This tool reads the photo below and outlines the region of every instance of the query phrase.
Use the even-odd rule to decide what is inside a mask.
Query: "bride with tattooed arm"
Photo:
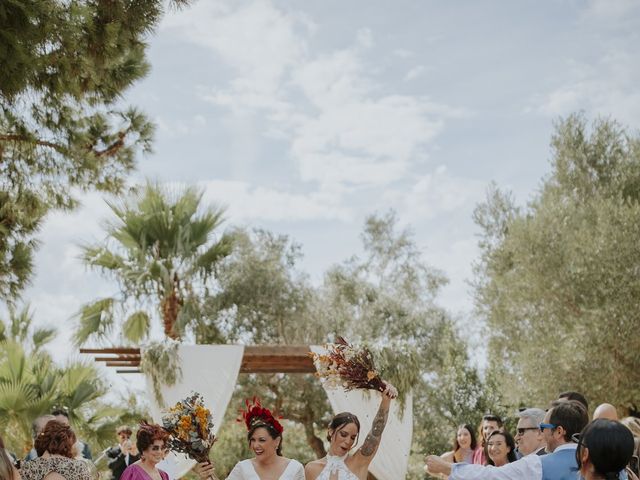
[[[327,438],[330,443],[329,451],[326,457],[308,463],[305,468],[305,474],[306,480],[366,480],[369,466],[377,451],[381,440],[382,434],[387,422],[391,401],[397,397],[398,393],[394,387],[387,383],[384,391],[379,409],[373,421],[371,430],[362,445],[352,456],[348,453],[357,442],[360,429],[359,419],[351,413],[347,412],[340,413],[334,417],[329,425]]]

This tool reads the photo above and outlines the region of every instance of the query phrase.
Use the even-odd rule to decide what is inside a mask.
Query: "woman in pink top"
[[[170,435],[160,426],[142,421],[136,436],[136,445],[141,457],[138,461],[132,464],[124,470],[120,480],[169,480],[169,475],[155,466],[164,458],[166,448],[166,442]]]

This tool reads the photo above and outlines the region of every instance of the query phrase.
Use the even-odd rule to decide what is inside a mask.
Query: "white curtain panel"
[[[214,432],[218,431],[235,387],[244,352],[244,345],[180,345],[178,351],[182,372],[182,380],[172,386],[166,386],[162,388],[165,405],[161,406],[156,401],[150,379],[146,379],[151,413],[154,421],[158,424],[162,424],[161,418],[163,410],[188,396],[193,391],[201,393],[207,407],[211,410],[214,424]],[[184,455],[171,453],[162,463],[159,467],[167,471],[172,479],[182,477],[192,468],[195,462]]]
[[[388,422],[385,428],[380,446],[369,468],[370,472],[379,480],[400,480],[406,477],[412,438],[413,423],[412,404],[412,394],[408,393],[406,397],[404,410],[402,413],[398,401],[392,402]],[[360,435],[357,447],[361,446],[370,429],[380,404],[381,394],[373,391],[355,390],[347,392],[339,388],[325,388],[330,403],[335,414],[347,411],[357,415],[361,425]],[[321,346],[310,346],[311,352],[323,354],[327,351]]]

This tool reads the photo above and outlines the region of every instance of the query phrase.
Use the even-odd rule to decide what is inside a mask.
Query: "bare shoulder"
[[[305,469],[305,478],[308,480],[315,480],[322,471],[326,464],[326,459],[318,459],[310,462],[306,464]]]

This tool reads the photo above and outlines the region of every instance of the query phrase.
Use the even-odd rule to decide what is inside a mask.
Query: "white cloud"
[[[410,81],[415,79],[423,75],[427,71],[426,67],[422,65],[418,65],[410,69],[407,73],[404,78],[405,81]]]
[[[340,205],[340,196],[330,192],[305,194],[300,194],[285,192],[259,186],[253,186],[246,182],[218,180],[199,182],[205,189],[205,200],[228,206],[227,217],[232,223],[250,220],[267,221],[296,221],[319,220],[333,220],[348,221],[351,217],[350,210]]]
[[[402,219],[409,224],[416,223],[445,214],[450,214],[457,211],[464,210],[465,218],[470,215],[470,209],[483,197],[486,187],[486,183],[472,178],[452,176],[444,165],[439,165],[434,172],[419,177],[412,187],[404,191],[390,191],[384,196],[390,204],[395,205],[399,212],[403,212]]]
[[[282,11],[266,0],[256,0],[234,10],[224,4],[205,2],[167,22],[165,28],[176,28],[189,40],[212,49],[233,72],[233,78],[225,85],[205,88],[201,98],[242,118],[250,112],[265,117],[265,135],[288,142],[290,154],[303,181],[315,183],[320,192],[350,186],[384,186],[406,175],[414,161],[425,159],[427,146],[442,128],[445,117],[461,114],[446,106],[437,105],[425,98],[394,94],[380,94],[380,87],[370,73],[372,66],[365,63],[364,54],[375,44],[373,33],[365,28],[358,30],[351,46],[315,56],[309,49],[309,41],[316,28],[305,16]]]
[[[606,20],[619,20],[627,18],[634,12],[638,13],[640,10],[640,3],[636,0],[590,0],[587,4],[583,14],[584,19],[591,20],[591,19],[599,21]]]
[[[603,56],[595,65],[578,64],[572,68],[569,74],[570,78],[563,84],[547,93],[535,95],[525,111],[535,111],[550,116],[564,116],[577,110],[585,110],[588,114],[610,116],[624,123],[637,128],[640,124],[640,92],[637,88],[637,80],[640,76],[640,55],[636,52],[616,51]]]

